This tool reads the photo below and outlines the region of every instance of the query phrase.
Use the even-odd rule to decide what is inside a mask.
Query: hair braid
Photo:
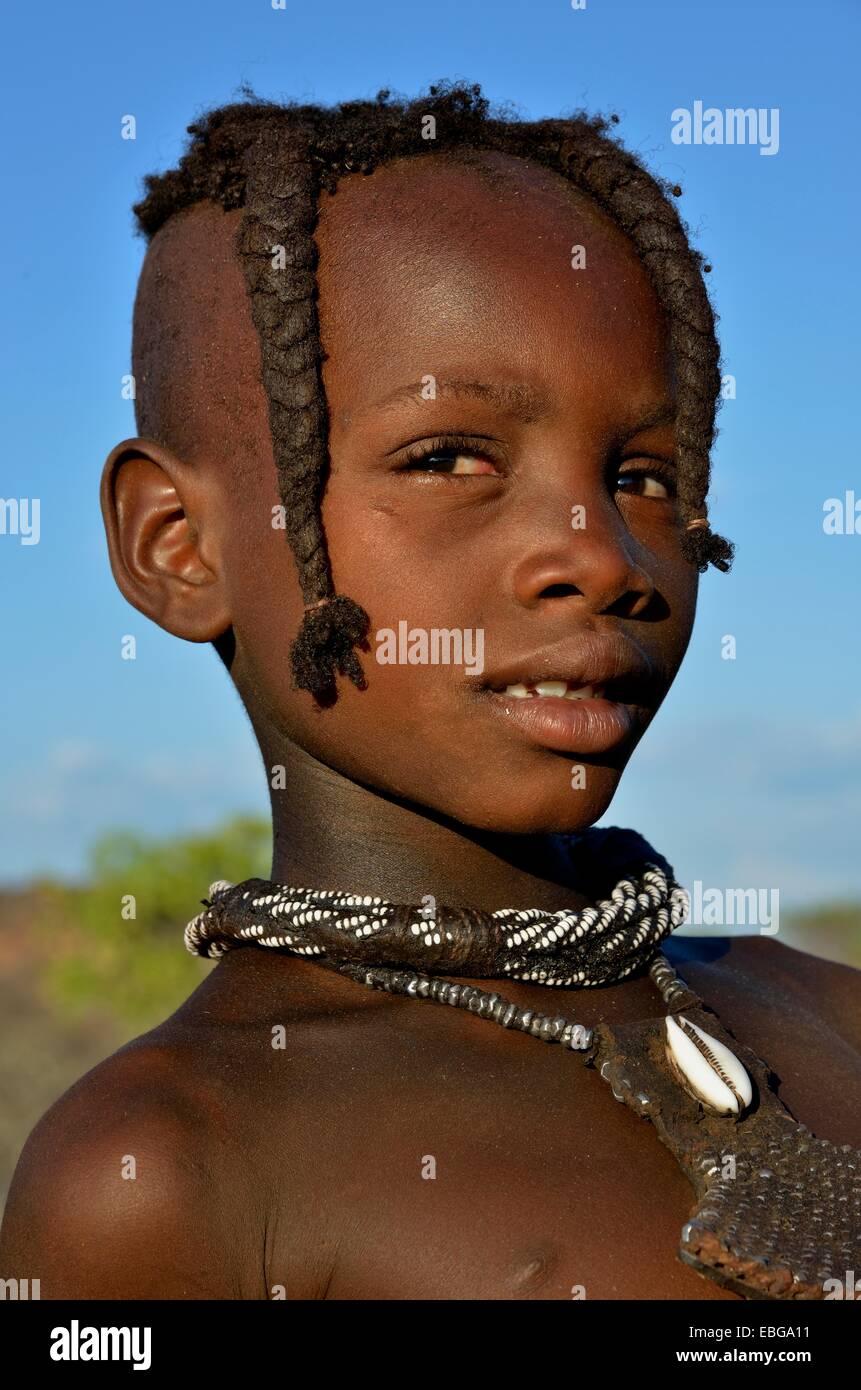
[[[321,517],[321,501],[328,465],[328,412],[321,372],[322,360],[317,305],[315,229],[321,188],[333,194],[344,173],[367,172],[396,157],[444,153],[464,160],[483,149],[516,155],[554,170],[591,197],[632,241],[667,317],[678,386],[677,440],[679,509],[686,528],[681,541],[683,555],[703,572],[709,564],[727,571],[733,555],[733,545],[710,530],[705,511],[720,373],[714,315],[703,279],[703,258],[691,246],[673,200],[681,191],[654,177],[608,133],[608,121],[586,115],[524,123],[502,112],[492,116],[478,86],[439,84],[414,101],[393,100],[385,90],[373,101],[346,102],[336,107],[247,101],[220,108],[188,128],[192,140],[177,169],[145,179],[146,195],[135,209],[140,228],[150,237],[175,213],[202,200],[245,210],[237,242],[259,340],[280,498],[285,510],[286,532],[297,566],[306,613],[290,651],[294,683],[321,698],[334,695],[337,672],[363,689],[366,681],[355,649],[365,645],[371,619],[359,603],[335,592]],[[436,122],[434,139],[421,138],[428,116]]]
[[[364,640],[369,626],[369,616],[350,598],[335,595],[320,512],[320,503],[328,459],[328,415],[320,371],[322,358],[316,302],[316,246],[313,238],[321,168],[311,154],[313,131],[298,129],[291,144],[279,144],[267,127],[245,153],[245,215],[240,232],[239,247],[251,301],[253,320],[261,341],[263,383],[268,397],[270,426],[281,499],[285,512],[306,612],[292,650],[293,673],[297,686],[319,692],[331,685],[334,670],[350,677],[361,689],[366,681],[353,647]]]

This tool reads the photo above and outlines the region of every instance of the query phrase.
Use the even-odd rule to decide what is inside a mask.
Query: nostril
[[[562,583],[556,583],[548,586],[542,590],[540,597],[562,597],[580,594],[580,591],[575,585]]]
[[[654,592],[650,592],[641,594],[630,607],[627,616],[636,618],[642,616],[651,606],[655,597]]]

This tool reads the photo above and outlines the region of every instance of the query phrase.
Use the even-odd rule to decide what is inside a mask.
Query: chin
[[[463,824],[489,833],[523,835],[558,834],[575,833],[589,828],[607,812],[619,784],[621,773],[615,769],[588,767],[587,788],[560,788],[558,777],[549,788],[546,777],[531,784],[520,781],[514,790],[511,782],[500,783],[491,788],[483,788],[481,794],[459,803],[457,807],[441,806],[436,808]],[[591,774],[592,786],[588,783]]]

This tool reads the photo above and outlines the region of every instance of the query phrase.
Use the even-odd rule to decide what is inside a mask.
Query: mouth
[[[477,691],[492,716],[535,746],[569,754],[592,755],[608,753],[625,745],[648,723],[654,704],[656,672],[640,647],[620,638],[602,639],[588,632],[579,639],[576,652],[547,652],[488,674]]]
[[[486,688],[491,694],[505,696],[514,699],[552,699],[583,700],[604,699],[606,687],[602,684],[577,685],[566,679],[550,679],[532,682],[528,681],[500,686],[487,686]]]

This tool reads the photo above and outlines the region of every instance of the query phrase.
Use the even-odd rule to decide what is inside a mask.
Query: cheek
[[[371,631],[396,626],[401,619],[420,627],[469,626],[476,622],[476,610],[481,608],[486,577],[478,559],[490,543],[487,537],[480,538],[473,518],[448,506],[443,513],[441,499],[428,497],[408,502],[395,496],[363,495],[354,487],[333,479],[324,498],[323,518],[336,589],[361,603],[371,618]]]
[[[667,611],[666,620],[658,625],[659,629],[657,636],[664,646],[666,670],[673,679],[688,647],[695,619],[699,585],[699,574],[695,567],[686,561],[675,542],[670,552],[657,556],[652,571],[658,592],[664,601]]]
[[[416,769],[427,743],[429,704],[440,700],[440,688],[424,668],[407,665],[382,666],[375,660],[375,632],[406,617],[413,623],[430,625],[424,603],[444,614],[448,604],[437,577],[430,578],[388,515],[356,505],[355,488],[327,490],[322,519],[335,589],[364,606],[371,620],[368,650],[358,653],[369,686],[359,692],[348,679],[339,677],[337,702],[322,711],[308,692],[293,689],[290,652],[301,625],[304,610],[297,568],[285,530],[272,525],[273,509],[279,506],[277,495],[261,488],[253,499],[246,498],[237,517],[235,497],[223,499],[221,552],[236,640],[236,658],[231,672],[245,704],[257,712],[254,721],[260,739],[277,762],[277,739],[284,736],[349,775],[373,779],[377,773],[390,785],[398,767]]]
[[[231,611],[238,639],[256,652],[277,651],[284,652],[298,629],[303,609],[297,569],[282,521],[283,514],[275,488],[259,486],[238,507],[236,497],[224,498],[224,520],[221,543],[224,567],[229,587]]]
[[[290,649],[302,623],[303,603],[295,560],[285,531],[281,526],[280,503],[274,485],[271,490],[262,486],[238,505],[235,495],[224,499],[221,553],[236,644],[236,654],[231,674],[247,709],[260,711],[265,718],[292,737],[299,735],[303,704],[312,705],[309,695],[292,690]]]

